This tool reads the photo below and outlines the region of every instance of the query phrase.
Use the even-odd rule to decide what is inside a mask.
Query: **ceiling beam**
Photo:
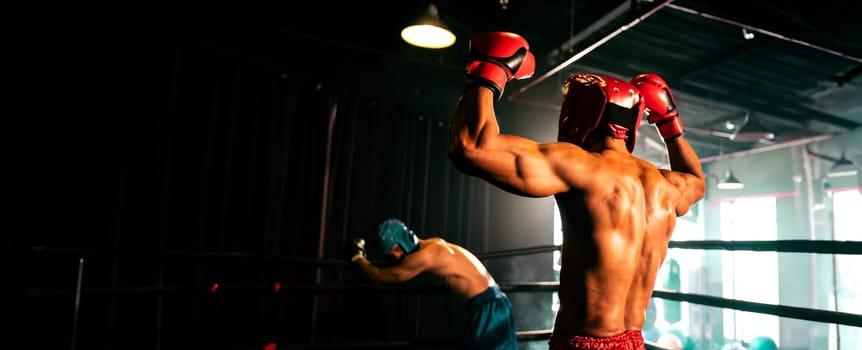
[[[856,55],[843,52],[838,50],[817,45],[796,38],[790,37],[761,28],[739,22],[697,10],[689,8],[676,4],[667,4],[668,8],[695,15],[743,28],[747,30],[752,31],[786,41],[796,44],[812,48],[821,51],[856,62],[862,63],[862,58]]]
[[[762,147],[749,149],[737,152],[721,154],[717,156],[701,158],[701,163],[705,163],[748,155],[758,153],[791,147],[796,146],[805,145],[816,142],[824,141],[835,136],[835,134],[824,134],[822,135],[818,135],[806,138],[793,140]]]
[[[634,7],[627,1],[623,1],[619,5],[603,16],[589,25],[578,33],[572,36],[557,48],[545,55],[545,61],[550,67],[560,63],[560,57],[566,54],[572,54],[572,50],[577,44],[598,32],[604,27],[623,16]]]
[[[830,80],[835,81],[838,85],[840,87],[858,77],[862,72],[862,64],[858,64],[853,68],[846,72],[842,74],[837,76],[829,77]]]
[[[508,95],[508,99],[513,100],[518,96],[569,66],[616,36],[640,23],[650,16],[654,14],[674,0],[664,0],[647,8],[642,14],[636,15],[634,19],[601,38],[586,48],[576,53],[571,57],[528,83],[524,86]],[[606,20],[603,16],[603,20]]]
[[[739,86],[739,90],[733,91],[719,92],[691,84],[687,84],[685,80],[679,81],[668,81],[669,85],[674,86],[674,90],[689,94],[703,96],[713,96],[717,99],[724,100],[732,100],[734,104],[760,114],[779,116],[802,123],[812,121],[817,121],[833,125],[848,130],[854,129],[862,125],[856,122],[819,111],[800,105],[794,100],[789,97],[780,99],[773,96],[754,95],[748,86]]]

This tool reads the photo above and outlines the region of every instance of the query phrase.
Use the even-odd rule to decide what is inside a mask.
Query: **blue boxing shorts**
[[[465,349],[480,349],[513,350],[518,349],[517,331],[515,324],[512,305],[508,297],[496,284],[467,301],[465,306],[466,312]]]

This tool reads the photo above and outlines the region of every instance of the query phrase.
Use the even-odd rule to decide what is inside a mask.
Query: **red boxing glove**
[[[650,73],[645,73],[637,76],[632,79],[630,83],[639,89],[646,105],[645,112],[648,122],[657,126],[659,133],[666,141],[682,135],[684,131],[684,127],[678,114],[673,97],[667,84],[660,76]]]
[[[484,86],[492,89],[496,100],[500,98],[508,81],[514,79],[523,79],[531,77],[535,70],[535,57],[529,50],[529,45],[524,38],[514,33],[498,32],[488,32],[475,35],[470,42],[470,61],[466,70],[467,74],[466,89],[475,86]]]

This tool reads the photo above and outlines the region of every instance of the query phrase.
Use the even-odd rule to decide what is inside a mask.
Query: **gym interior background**
[[[456,171],[446,157],[447,124],[461,91],[470,35],[491,29],[523,34],[537,56],[536,76],[511,83],[497,107],[502,130],[547,142],[555,140],[561,81],[572,72],[595,72],[625,77],[649,71],[663,75],[673,89],[690,141],[702,159],[708,178],[708,196],[679,222],[658,286],[645,335],[651,340],[674,333],[686,349],[750,348],[757,337],[769,337],[782,349],[862,349],[862,283],[854,269],[860,265],[862,178],[862,29],[860,1],[597,1],[436,1],[440,16],[458,37],[454,46],[439,50],[411,47],[399,38],[400,29],[429,4],[420,0],[391,3],[267,3],[161,7],[143,2],[105,6],[89,13],[38,19],[56,25],[25,45],[63,59],[43,66],[61,68],[66,105],[82,117],[62,118],[46,135],[41,158],[28,158],[43,186],[27,195],[39,212],[23,234],[9,236],[7,250],[15,288],[13,333],[42,349],[260,349],[270,343],[282,348],[346,347],[367,344],[436,344],[459,334],[460,304],[425,278],[389,288],[371,285],[336,260],[339,247],[358,236],[373,244],[376,225],[388,216],[401,218],[422,236],[439,236],[473,250],[484,261],[501,285],[555,282],[556,252],[527,249],[560,244],[553,198],[520,198]],[[555,292],[517,288],[510,292],[520,330],[547,330],[553,326]],[[634,154],[666,167],[663,144],[652,126],[642,125]],[[743,189],[719,190],[730,174],[745,184]],[[545,340],[522,341],[523,349],[548,348]]]

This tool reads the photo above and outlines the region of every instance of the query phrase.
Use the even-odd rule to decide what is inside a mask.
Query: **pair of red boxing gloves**
[[[514,33],[500,32],[489,32],[475,35],[470,42],[469,63],[467,69],[467,87],[484,86],[492,90],[496,100],[501,97],[507,83],[514,79],[525,79],[531,77],[535,70],[535,57],[529,50],[529,44],[524,38]],[[681,121],[668,85],[660,76],[650,73],[637,75],[629,83],[638,89],[645,103],[645,112],[648,122],[657,126],[659,133],[666,141],[682,135],[684,127]]]

